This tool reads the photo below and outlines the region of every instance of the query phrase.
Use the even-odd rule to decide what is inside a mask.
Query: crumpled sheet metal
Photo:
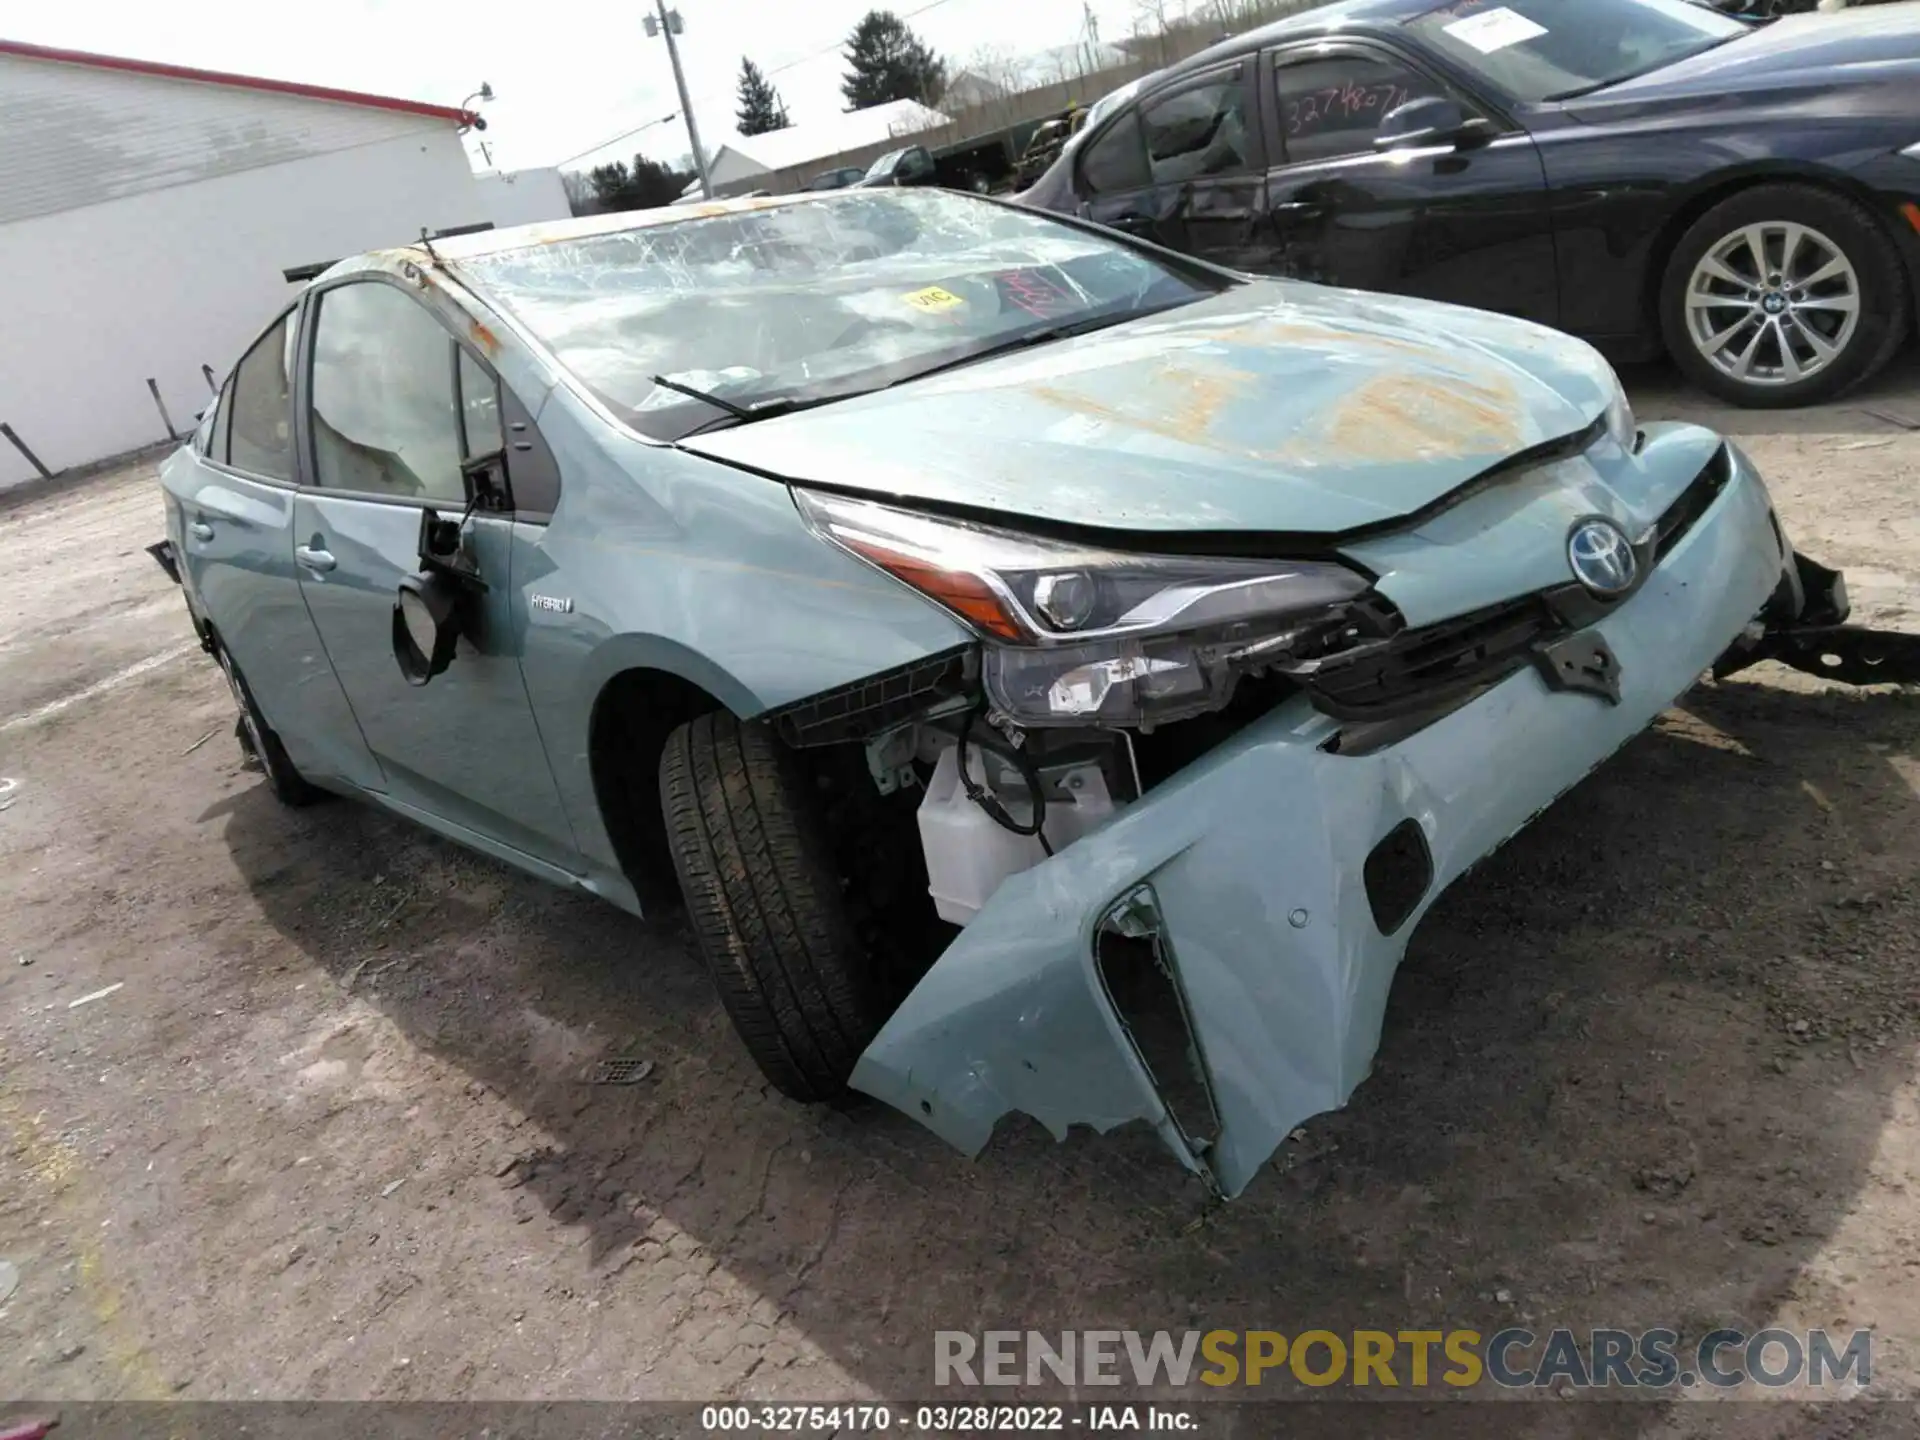
[[[1743,463],[1721,497],[1638,593],[1598,626],[1621,663],[1622,703],[1551,690],[1534,670],[1519,672],[1468,706],[1372,756],[1332,756],[1318,748],[1338,727],[1299,701],[1283,704],[1121,813],[1111,824],[1002,886],[903,1003],[859,1061],[851,1084],[900,1108],[969,1154],[979,1152],[1002,1114],[1023,1110],[1061,1138],[1076,1123],[1104,1131],[1136,1119],[1154,1126],[1178,1158],[1230,1197],[1242,1190],[1294,1125],[1343,1103],[1371,1068],[1391,979],[1420,916],[1445,887],[1643,729],[1693,683],[1766,602],[1782,571],[1765,488]],[[1154,887],[1217,1100],[1222,1132],[1202,1154],[1182,1139],[1105,996],[1093,960],[1093,935],[1112,902],[1141,881]],[[1389,938],[1375,926],[1361,875],[1366,855],[1406,818],[1419,823],[1432,857],[1434,881],[1412,917]]]

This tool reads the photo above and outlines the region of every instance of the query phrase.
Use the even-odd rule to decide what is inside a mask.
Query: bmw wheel
[[[1872,214],[1849,199],[1808,186],[1784,184],[1745,190],[1713,208],[1684,234],[1668,262],[1661,294],[1661,322],[1668,348],[1682,369],[1702,388],[1737,405],[1780,409],[1828,399],[1869,378],[1889,361],[1906,332],[1908,296],[1905,274],[1893,245]]]
[[[227,681],[238,712],[235,730],[246,766],[263,772],[276,799],[292,808],[311,804],[325,793],[305,780],[289,758],[279,738],[262,716],[241,673],[222,646],[215,649],[215,657]]]

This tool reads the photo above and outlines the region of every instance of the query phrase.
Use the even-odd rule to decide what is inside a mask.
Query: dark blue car
[[[1701,387],[1744,406],[1791,406],[1829,398],[1881,369],[1910,330],[1920,275],[1920,4],[1872,5],[1753,24],[1685,0],[1343,0],[1227,41],[1160,74],[1098,122],[1023,198],[1240,269],[1465,303],[1551,324],[1594,342],[1616,359],[1648,358],[1665,349]]]

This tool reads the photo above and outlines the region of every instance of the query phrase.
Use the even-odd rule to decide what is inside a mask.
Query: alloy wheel
[[[1702,255],[1689,278],[1685,296],[1686,325],[1691,342],[1706,360],[1728,376],[1748,386],[1795,385],[1829,368],[1851,344],[1860,319],[1860,282],[1853,264],[1839,246],[1817,230],[1799,223],[1781,221],[1750,224],[1720,239]]]
[[[258,768],[264,765],[266,745],[259,731],[254,712],[243,689],[237,673],[222,649],[218,658],[220,667],[226,679],[238,711],[239,720],[238,735],[243,751],[243,760],[248,768]]]

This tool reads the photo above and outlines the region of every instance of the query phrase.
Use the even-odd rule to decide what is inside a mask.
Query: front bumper
[[[1131,806],[1103,829],[1005,882],[915,988],[859,1060],[851,1084],[902,1109],[969,1154],[979,1152],[1001,1115],[1022,1110],[1063,1140],[1071,1125],[1153,1124],[1178,1158],[1228,1196],[1239,1192],[1295,1125],[1343,1102],[1370,1070],[1392,977],[1414,926],[1443,889],[1649,724],[1741,638],[1782,584],[1783,549],[1764,484],[1742,461],[1720,495],[1635,593],[1593,627],[1618,659],[1619,699],[1551,689],[1537,670],[1523,670],[1429,726],[1367,754],[1334,754],[1324,748],[1341,727],[1300,700],[1284,703]],[[1171,1109],[1108,992],[1095,957],[1096,937],[1115,905],[1146,886],[1215,1120],[1205,1135]],[[1431,874],[1385,934],[1365,874],[1370,855],[1414,827]]]

